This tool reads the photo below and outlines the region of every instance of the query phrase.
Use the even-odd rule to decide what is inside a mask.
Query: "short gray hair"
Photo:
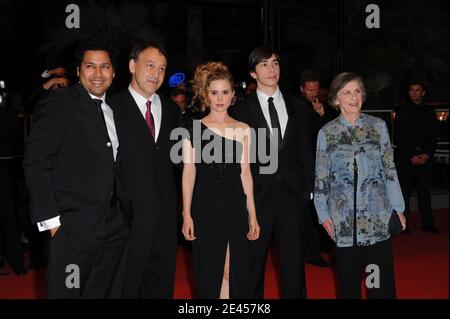
[[[335,102],[338,92],[350,82],[355,80],[359,83],[362,93],[362,102],[364,103],[366,99],[366,92],[365,87],[363,81],[361,77],[353,73],[348,72],[344,72],[339,74],[334,78],[329,87],[328,100],[329,105],[337,108]]]

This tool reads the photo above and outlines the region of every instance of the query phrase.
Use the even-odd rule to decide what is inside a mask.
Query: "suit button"
[[[159,146],[156,146],[156,150],[159,150]]]
[[[156,168],[156,171],[159,172],[160,172],[160,168]]]
[[[111,142],[107,142],[106,145],[107,147],[111,147],[112,145],[112,143]]]

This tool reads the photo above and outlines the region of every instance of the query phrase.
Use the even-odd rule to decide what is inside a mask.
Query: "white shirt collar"
[[[98,97],[88,92],[88,93],[92,99],[98,99],[102,100],[103,103],[105,103],[106,93],[103,94],[102,97]]]
[[[156,93],[152,94],[150,98],[147,98],[138,93],[137,91],[132,88],[131,83],[128,88],[131,94],[135,100],[138,104],[139,105],[145,105],[148,100],[150,100],[152,103],[153,104],[155,100],[157,94]]]
[[[274,93],[270,96],[263,92],[257,89],[257,95],[260,101],[267,101],[261,106],[267,107],[268,105],[267,100],[268,102],[269,97],[273,97],[275,101],[279,96],[280,96],[281,92],[278,86]]]

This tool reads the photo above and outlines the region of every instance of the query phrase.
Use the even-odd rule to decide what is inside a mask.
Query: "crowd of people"
[[[178,233],[192,244],[196,298],[263,298],[265,267],[269,248],[273,242],[279,261],[281,298],[307,298],[304,262],[321,267],[336,266],[339,298],[361,298],[361,283],[366,265],[375,264],[380,268],[380,286],[369,289],[369,298],[396,298],[394,268],[389,222],[393,214],[398,215],[405,234],[411,232],[407,226],[411,189],[417,184],[423,231],[439,234],[432,216],[430,193],[431,183],[431,164],[436,143],[436,118],[431,109],[422,103],[426,86],[414,80],[409,87],[410,103],[397,112],[395,134],[398,147],[398,176],[386,122],[361,111],[367,95],[363,79],[354,73],[339,73],[327,88],[323,88],[315,71],[304,71],[300,75],[299,97],[291,96],[279,87],[281,72],[279,53],[267,46],[255,48],[248,57],[248,70],[253,82],[248,86],[245,99],[237,100],[233,75],[223,62],[208,62],[197,66],[189,90],[184,86],[174,88],[168,98],[158,92],[166,76],[168,55],[163,45],[149,41],[133,45],[128,63],[131,80],[127,88],[109,97],[107,92],[114,80],[117,62],[107,42],[92,40],[82,44],[77,53],[77,80],[70,79],[65,68],[47,70],[42,82],[28,98],[34,106],[33,121],[25,149],[23,168],[29,199],[31,223],[41,231],[49,231],[47,274],[47,297],[55,298],[173,298]],[[1,230],[6,243],[6,258],[19,276],[27,273],[20,251],[20,235],[14,216],[11,179],[1,179],[1,201],[10,203],[1,214]],[[1,107],[0,114],[2,134],[0,148],[2,176],[7,170],[7,157],[13,129],[7,108]],[[78,285],[67,285],[67,265],[75,265],[78,270]],[[336,257],[328,260],[323,259],[323,250]],[[188,133],[174,138],[178,129]]]

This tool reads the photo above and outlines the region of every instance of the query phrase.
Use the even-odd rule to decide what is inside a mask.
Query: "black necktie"
[[[273,102],[273,97],[269,97],[268,100],[268,105],[272,129],[277,129],[278,133],[278,143],[281,143],[282,140],[281,129],[278,115]],[[273,135],[273,130],[272,133]]]
[[[102,110],[101,106],[103,102],[101,99],[93,99],[94,103],[96,104],[98,113],[101,120],[103,124],[104,130],[105,133],[108,139],[109,144],[110,143],[109,138],[110,140],[109,136],[106,123],[105,121],[104,114]]]

